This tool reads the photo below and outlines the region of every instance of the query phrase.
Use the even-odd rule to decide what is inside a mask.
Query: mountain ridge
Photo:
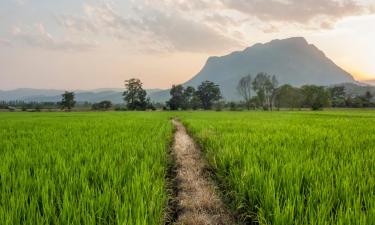
[[[223,95],[226,100],[239,100],[240,96],[236,92],[236,87],[240,79],[244,76],[251,74],[254,78],[258,72],[265,72],[271,75],[275,75],[280,84],[290,84],[296,86],[301,86],[305,84],[313,84],[326,86],[343,83],[356,83],[352,75],[341,68],[325,55],[326,54],[313,44],[309,44],[305,38],[301,37],[294,37],[285,39],[276,39],[266,43],[258,43],[246,48],[241,51],[236,51],[226,55],[209,57],[201,70],[192,78],[183,84],[183,86],[191,86],[196,87],[203,81],[208,80],[216,83],[220,85]],[[158,93],[158,97],[152,98],[157,101],[165,101],[166,94]],[[161,96],[165,97],[163,99],[159,98]]]
[[[241,51],[235,51],[226,55],[220,56],[212,56],[207,59],[205,64],[197,74],[181,85],[197,87],[203,81],[208,80],[219,84],[225,100],[234,101],[240,100],[240,96],[236,93],[236,87],[240,78],[249,74],[255,77],[258,72],[265,72],[271,75],[275,75],[281,85],[287,83],[297,87],[306,84],[329,86],[337,84],[350,83],[362,85],[354,79],[352,75],[334,63],[325,53],[302,37],[294,37],[285,39],[276,39],[266,43],[258,43],[246,48]],[[76,97],[77,101],[84,101],[97,102],[103,100],[110,100],[115,103],[122,103],[122,89],[101,88],[86,91],[76,90]],[[20,93],[15,94],[16,90],[6,91],[0,91],[0,100],[10,100],[41,101],[43,100],[56,101],[60,100],[63,90],[59,90],[49,89],[44,92],[30,89],[33,93],[22,96]],[[153,102],[165,102],[170,98],[169,94],[169,90],[151,89],[147,91]],[[27,92],[28,89],[19,89],[18,92]]]

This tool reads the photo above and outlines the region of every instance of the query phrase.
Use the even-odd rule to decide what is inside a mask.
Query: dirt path
[[[209,179],[205,169],[206,165],[202,159],[200,150],[195,144],[191,137],[187,133],[185,128],[180,122],[173,120],[176,130],[172,152],[172,154],[176,163],[177,209],[177,216],[175,224],[182,225],[229,225],[234,224],[233,220],[228,212],[225,208],[223,203],[219,197],[215,192],[215,187]]]

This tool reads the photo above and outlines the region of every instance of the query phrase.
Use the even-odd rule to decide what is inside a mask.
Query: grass
[[[0,113],[0,224],[8,225],[28,224],[32,225],[49,224],[113,224],[146,225],[162,224],[164,210],[167,199],[165,180],[167,163],[167,148],[172,136],[172,127],[166,114],[158,113],[48,113]]]
[[[162,224],[168,199],[165,180],[168,166],[168,147],[172,138],[172,126],[168,118],[177,114],[203,148],[205,156],[216,173],[216,177],[230,200],[230,207],[239,214],[244,222],[274,225],[284,224],[315,225],[375,224],[375,112],[367,110],[345,111],[319,112],[213,112],[139,113],[125,112],[113,113],[0,113],[0,225],[89,224],[110,224],[151,225]]]
[[[274,225],[295,224],[337,225],[352,224],[375,224],[375,113],[371,111],[331,111],[325,112],[220,112],[182,113],[178,115],[203,148],[208,161],[216,173],[219,181],[225,188],[225,192],[231,200],[231,208],[239,213],[244,221],[248,223],[255,222]]]

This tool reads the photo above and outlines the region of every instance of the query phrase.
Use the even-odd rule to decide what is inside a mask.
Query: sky
[[[64,89],[68,90],[123,87],[124,80],[134,77],[140,78],[146,88],[167,88],[174,84],[184,83],[200,71],[209,56],[224,55],[256,44],[289,37],[302,36],[322,50],[337,64],[352,74],[358,80],[375,79],[375,0],[156,0],[0,0],[0,89],[5,90],[23,88]]]

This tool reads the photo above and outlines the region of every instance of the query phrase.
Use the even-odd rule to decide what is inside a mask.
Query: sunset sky
[[[241,50],[256,43],[296,36],[302,36],[322,50],[336,63],[360,80],[375,78],[375,0],[188,0],[0,0],[0,89],[6,90],[18,88],[87,89],[114,87],[122,87],[124,80],[135,76],[142,80],[146,88],[167,88],[174,84],[181,83],[191,78],[200,70],[209,56],[227,54],[236,50]]]

